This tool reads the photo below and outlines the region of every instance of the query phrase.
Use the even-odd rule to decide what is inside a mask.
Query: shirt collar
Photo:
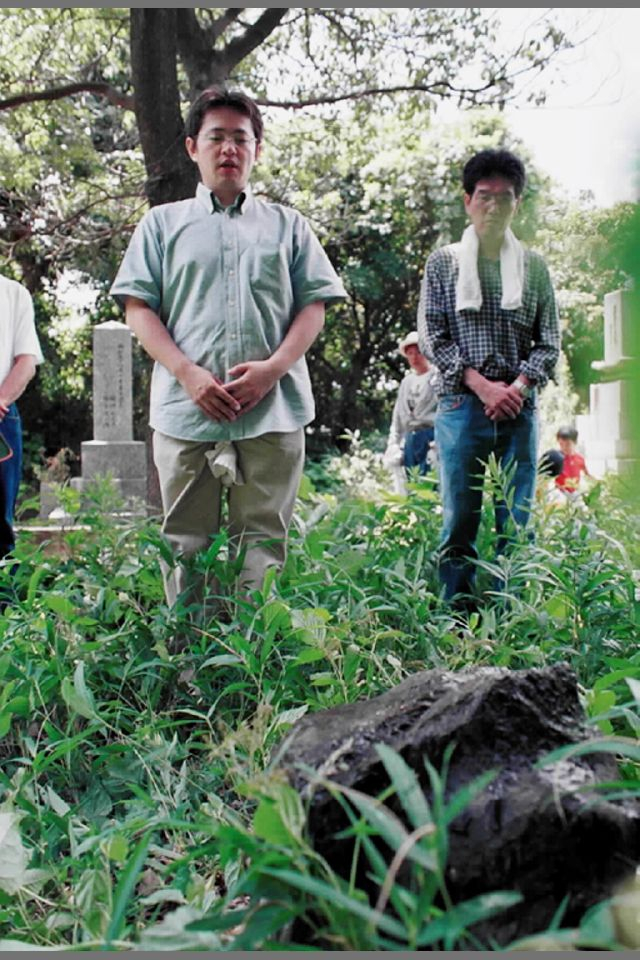
[[[205,208],[210,213],[220,213],[225,209],[220,203],[214,193],[201,182],[197,185],[196,198]],[[249,183],[245,188],[238,196],[229,208],[234,214],[245,214],[250,207],[253,201],[253,193]]]

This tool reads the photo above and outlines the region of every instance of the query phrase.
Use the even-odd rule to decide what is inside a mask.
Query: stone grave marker
[[[145,509],[147,486],[146,444],[133,439],[132,370],[132,333],[125,324],[117,321],[108,321],[96,326],[93,333],[93,421],[94,439],[81,443],[81,476],[70,479],[71,486],[82,493],[86,491],[88,483],[102,477],[110,476],[128,511],[140,511]],[[50,516],[46,495],[41,497],[41,515]]]

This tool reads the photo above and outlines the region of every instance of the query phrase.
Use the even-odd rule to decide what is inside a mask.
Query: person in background
[[[401,382],[392,415],[386,450],[382,460],[393,473],[395,492],[406,494],[406,479],[416,472],[423,477],[430,469],[433,456],[434,424],[437,401],[434,388],[434,375],[429,362],[419,348],[417,331],[412,331],[398,345],[398,351],[408,362],[410,369]]]
[[[555,479],[556,488],[568,494],[574,494],[578,492],[582,475],[591,478],[584,457],[577,451],[576,446],[578,438],[578,432],[573,426],[562,426],[557,430],[556,438],[560,452],[563,458],[562,469]]]
[[[438,400],[435,433],[443,507],[443,522],[438,554],[439,575],[444,599],[463,612],[475,609],[476,542],[481,516],[485,467],[492,456],[503,469],[508,483],[504,498],[496,498],[495,515],[498,554],[506,549],[515,531],[527,524],[535,492],[538,435],[536,394],[554,372],[559,355],[560,337],[557,306],[548,268],[540,255],[523,247],[510,228],[519,207],[525,183],[525,169],[521,160],[507,149],[485,149],[470,157],[463,169],[464,206],[470,221],[460,241],[434,250],[426,261],[417,320],[421,350],[435,363]]]
[[[244,93],[211,86],[193,102],[186,121],[186,149],[202,179],[193,198],[156,206],[146,213],[135,230],[110,292],[126,310],[126,321],[154,362],[149,417],[164,513],[163,531],[177,562],[163,567],[166,601],[173,606],[179,596],[202,610],[204,582],[187,561],[210,546],[227,510],[232,557],[244,557],[237,587],[242,594],[261,588],[268,567],[280,568],[285,561],[287,536],[303,468],[305,449],[304,429],[316,413],[305,354],[324,326],[325,305],[346,298],[345,289],[306,219],[295,210],[254,196],[249,181],[263,143],[263,121],[256,103]]]
[[[0,559],[7,557],[15,547],[14,516],[22,469],[22,430],[19,412],[16,403],[35,374],[37,365],[44,361],[35,325],[33,301],[29,291],[19,282],[0,276],[0,435],[2,439],[3,454],[0,464]]]
[[[538,470],[539,475],[555,479],[562,473],[564,458],[560,450],[554,449],[549,449],[542,454],[539,461]]]

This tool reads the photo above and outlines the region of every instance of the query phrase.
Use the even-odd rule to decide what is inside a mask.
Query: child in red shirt
[[[575,428],[568,426],[562,426],[557,430],[556,438],[563,457],[562,471],[556,476],[555,481],[556,486],[567,493],[575,493],[579,487],[581,475],[591,477],[582,455],[576,451],[576,445],[578,433]]]

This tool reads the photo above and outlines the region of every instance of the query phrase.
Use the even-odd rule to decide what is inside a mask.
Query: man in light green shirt
[[[154,361],[149,420],[154,432],[154,457],[160,480],[164,513],[163,531],[177,555],[188,557],[207,547],[220,526],[225,491],[228,498],[228,526],[234,550],[247,547],[242,579],[247,588],[261,587],[267,567],[284,562],[286,538],[304,462],[304,429],[315,413],[305,354],[323,327],[325,304],[345,298],[345,289],[306,220],[295,210],[254,197],[248,182],[262,145],[263,123],[256,104],[243,94],[210,87],[193,103],[186,122],[186,148],[202,177],[194,198],[151,208],[136,228],[110,292],[126,309],[126,321]],[[165,590],[170,604],[189,586],[183,564],[165,570]]]

